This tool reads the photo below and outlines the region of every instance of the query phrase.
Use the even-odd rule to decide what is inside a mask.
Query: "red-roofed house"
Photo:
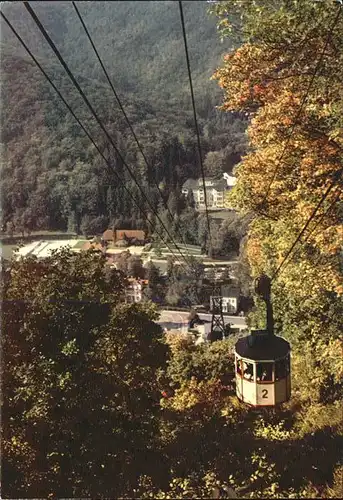
[[[116,239],[117,240],[115,241],[124,239],[125,237],[129,239],[136,239],[142,241],[146,240],[145,239],[145,232],[142,230],[126,230],[120,229],[122,230],[116,230],[116,236],[115,234]]]
[[[118,240],[122,240],[126,238],[129,239],[134,239],[139,241],[144,242],[145,238],[145,232],[142,230],[136,230],[122,229],[114,231],[112,229],[108,229],[103,233],[102,238],[102,240],[106,242],[117,242]]]

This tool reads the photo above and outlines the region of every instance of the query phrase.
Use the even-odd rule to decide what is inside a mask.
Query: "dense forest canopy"
[[[109,72],[148,160],[146,165],[99,65],[73,8],[69,3],[54,4],[41,2],[33,5],[114,140],[125,160],[135,173],[156,210],[165,210],[156,185],[160,186],[166,203],[172,197],[179,199],[182,184],[189,177],[197,178],[201,175],[187,77],[187,71],[177,6],[174,2],[117,2],[115,9],[107,2],[80,4],[80,9]],[[58,229],[92,234],[100,232],[109,225],[120,227],[146,227],[146,221],[111,173],[54,91],[23,50],[5,25],[2,34],[2,98],[5,105],[2,117],[3,166],[1,188],[2,192],[3,226],[9,230]],[[246,149],[245,119],[236,113],[227,116],[215,109],[215,102],[219,103],[219,94],[209,76],[223,49],[217,42],[214,22],[206,16],[206,6],[201,2],[186,2],[185,14],[204,159],[208,174],[221,176],[224,171],[231,171]],[[40,56],[43,65],[112,163],[146,213],[149,208],[80,97],[38,33],[22,4],[4,4],[4,11],[36,55]],[[190,243],[199,243],[197,236],[184,234]],[[178,215],[186,205],[179,202]]]
[[[181,108],[191,106],[178,3],[174,1],[134,1],[116,2],[115,7],[109,2],[79,2],[78,7],[115,85],[123,92],[133,92],[145,99],[157,99],[161,103],[171,100],[179,104],[182,97]],[[105,82],[106,81],[71,2],[33,2],[32,6],[58,46],[66,60],[78,74]],[[218,39],[215,19],[207,15],[208,4],[203,1],[184,1],[183,5],[191,63],[195,86],[200,101],[207,94],[213,97],[218,91],[214,83],[209,82],[212,73],[224,53],[228,50],[230,42],[226,40],[223,44],[218,43]],[[38,56],[51,58],[51,51],[39,33],[32,19],[20,3],[11,4],[4,2],[3,10],[15,24]],[[3,27],[3,44],[11,43],[11,52],[26,57],[23,51],[13,39],[8,41],[8,28]]]

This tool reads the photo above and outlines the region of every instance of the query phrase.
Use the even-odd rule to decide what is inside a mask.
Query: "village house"
[[[141,302],[144,296],[144,292],[149,282],[148,280],[132,278],[128,278],[129,285],[128,286],[126,290],[126,298],[127,302],[132,303],[136,303]]]
[[[146,233],[142,230],[133,230],[123,229],[117,230],[107,229],[103,234],[101,240],[106,244],[113,243],[117,243],[122,240],[126,239],[132,242],[138,243],[144,246]]]
[[[228,174],[224,174],[223,179],[217,180],[209,178],[205,178],[205,184],[207,203],[208,209],[225,208],[225,193],[233,187],[236,178],[231,176]],[[202,178],[198,179],[188,179],[184,184],[182,188],[182,192],[186,197],[191,189],[192,190],[195,203],[196,209],[205,209],[205,197]]]
[[[226,180],[228,189],[230,189],[234,186],[235,186],[237,179],[236,177],[231,175],[227,173],[224,173],[223,176],[224,179]]]
[[[240,295],[240,291],[238,287],[226,285],[221,286],[222,306],[222,312],[227,313],[236,314],[238,310],[239,301]],[[210,306],[212,311],[212,295],[210,298]]]

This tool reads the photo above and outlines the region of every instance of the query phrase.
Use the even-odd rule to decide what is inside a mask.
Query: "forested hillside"
[[[108,67],[128,115],[148,159],[149,169],[145,164],[112,93],[103,75],[74,11],[68,3],[48,4],[42,3],[34,6],[84,89],[89,99],[111,134],[125,160],[134,171],[155,208],[162,210],[161,200],[155,183],[163,190],[165,201],[178,204],[177,215],[186,207],[180,198],[180,186],[188,177],[198,177],[200,172],[184,55],[177,6],[174,2],[118,2],[114,5],[106,2],[83,4],[80,8],[94,35],[94,40]],[[126,227],[145,227],[142,215],[125,193],[44,77],[22,51],[11,33],[4,28],[2,64],[3,135],[2,195],[3,225],[9,230],[57,229],[88,233],[99,232],[109,224]],[[199,2],[186,3],[185,11],[204,158],[207,173],[218,175],[231,170],[245,150],[245,120],[236,113],[225,115],[214,108],[218,96],[209,77],[223,47],[218,42],[213,21],[206,17],[206,6]],[[12,4],[3,9],[41,60],[59,88],[98,142],[143,208],[147,211],[147,205],[128,176],[83,102],[33,26],[21,4]],[[197,237],[184,235],[191,242],[197,243]]]
[[[178,2],[172,1],[121,1],[116,3],[101,1],[79,3],[78,7],[115,84],[124,92],[132,91],[143,97],[160,101],[165,108],[169,107],[165,100],[173,99],[180,107],[191,106]],[[221,57],[228,49],[230,45],[228,39],[220,45],[217,33],[215,19],[207,15],[208,3],[204,1],[184,1],[183,5],[192,70],[200,107],[203,96],[207,96],[213,104],[215,95],[220,93],[214,82],[209,80]],[[71,2],[37,2],[32,4],[42,22],[46,27],[68,63],[80,75],[106,81]],[[51,58],[51,51],[37,30],[30,16],[19,2],[6,4],[2,9],[10,20],[14,21],[36,54]],[[11,54],[14,47],[18,54],[24,55],[17,42],[11,43]],[[9,30],[5,26],[3,36],[7,44]]]

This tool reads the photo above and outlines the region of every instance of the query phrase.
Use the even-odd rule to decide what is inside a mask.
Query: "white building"
[[[237,180],[237,178],[228,174],[229,173],[225,173],[224,172],[223,177],[227,182],[227,184],[228,188],[232,188],[236,184]]]
[[[238,310],[240,291],[238,288],[228,285],[224,285],[221,287],[222,305],[222,312],[227,313],[236,314]],[[210,298],[210,307],[212,311],[212,295]]]
[[[129,285],[126,290],[126,296],[127,302],[132,303],[137,303],[142,301],[144,295],[144,291],[148,284],[148,280],[129,278]]]
[[[227,182],[223,179],[218,181],[211,179],[205,179],[205,184],[207,203],[208,208],[224,208],[224,194],[227,188]],[[205,196],[202,179],[195,180],[193,179],[188,179],[184,184],[182,188],[182,192],[186,197],[191,189],[192,190],[196,208],[201,209],[205,209]]]
[[[225,204],[225,193],[233,187],[236,181],[236,178],[228,174],[224,174],[222,179],[218,180],[207,178],[205,178],[205,185],[207,202],[207,206],[209,209],[224,208]],[[191,189],[192,190],[196,208],[200,209],[205,209],[205,196],[202,179],[188,179],[184,184],[182,188],[182,192],[186,197]]]

